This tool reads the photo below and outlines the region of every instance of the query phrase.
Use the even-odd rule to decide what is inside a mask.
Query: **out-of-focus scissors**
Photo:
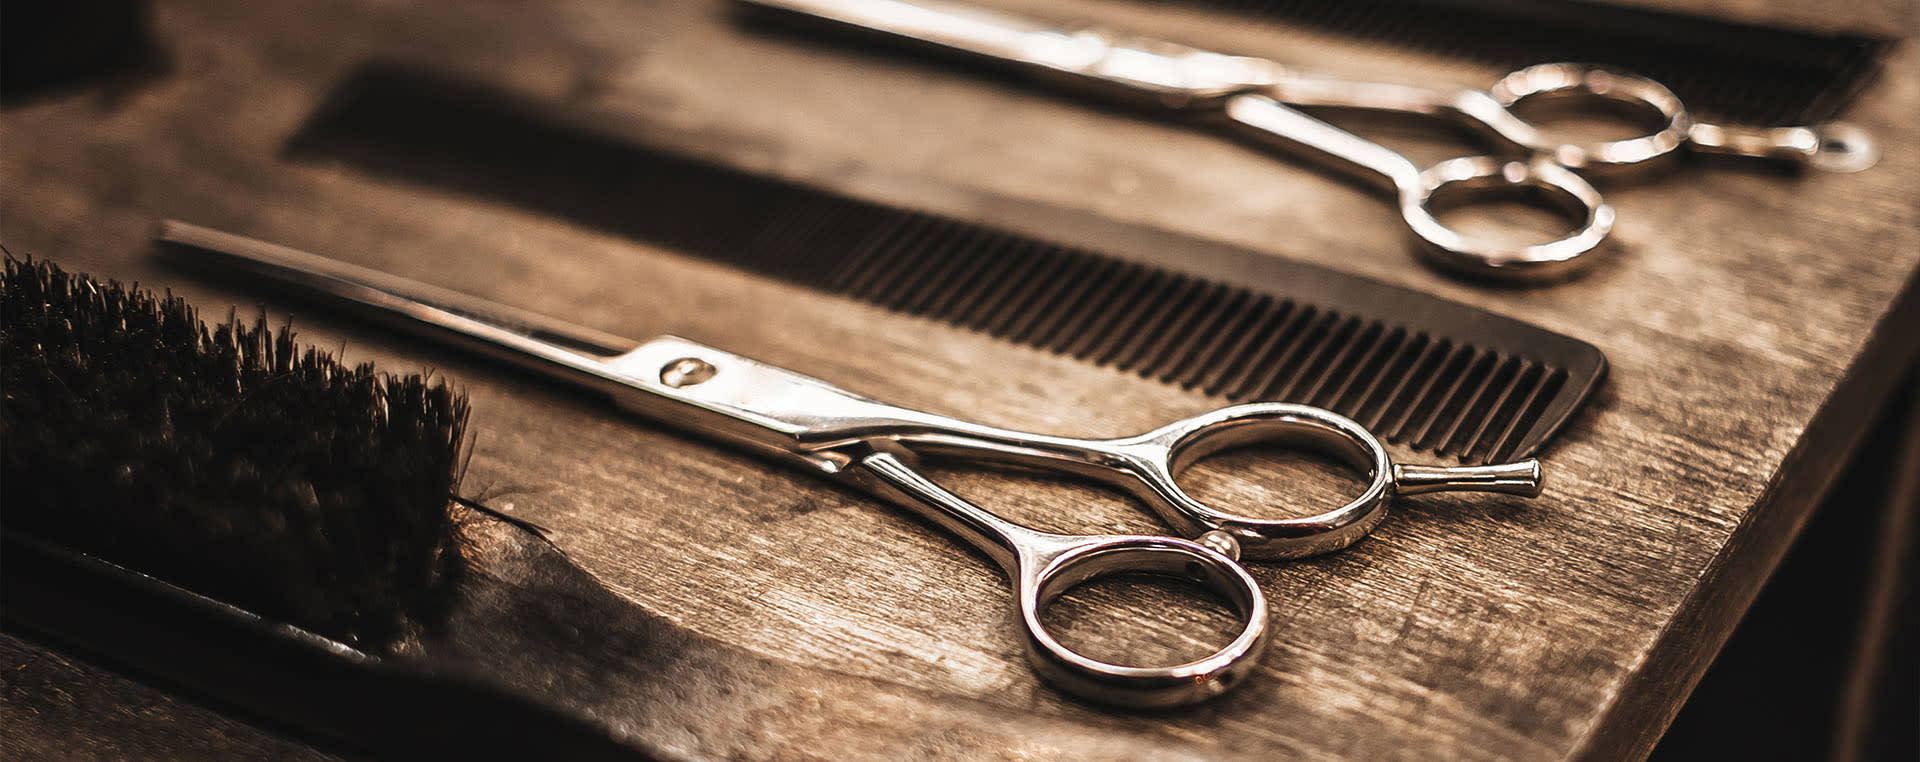
[[[1572,272],[1609,233],[1616,217],[1597,191],[1572,170],[1616,173],[1647,168],[1685,148],[1703,152],[1788,160],[1836,171],[1864,170],[1877,157],[1864,133],[1847,125],[1752,129],[1697,123],[1676,96],[1659,83],[1635,75],[1588,65],[1561,63],[1532,66],[1507,75],[1489,91],[1361,82],[1310,76],[1263,58],[1228,55],[1084,26],[1062,25],[942,0],[738,0],[744,6],[793,13],[1008,62],[1128,100],[1171,109],[1220,112],[1247,137],[1294,150],[1395,193],[1402,216],[1424,251],[1441,264],[1474,275],[1520,281],[1552,280]],[[1466,157],[1443,161],[1423,170],[1402,155],[1295,110],[1288,105],[1399,112],[1449,119],[1484,135],[1516,158]],[[1441,188],[1469,191],[1465,196],[1525,191],[1580,220],[1577,229],[1560,240],[1530,246],[1512,246],[1460,234],[1436,220],[1429,207]],[[1660,115],[1661,128],[1644,136],[1590,144],[1562,143],[1509,110],[1528,98],[1626,104]]]
[[[663,336],[639,343],[313,255],[184,223],[166,222],[158,239],[413,330],[423,330],[522,366],[609,394],[620,407],[871,492],[944,527],[999,563],[1012,581],[1030,661],[1040,675],[1065,690],[1092,701],[1134,707],[1177,706],[1217,695],[1243,679],[1269,640],[1263,592],[1237,560],[1243,548],[1251,557],[1293,557],[1339,549],[1359,539],[1381,520],[1394,494],[1468,489],[1537,495],[1541,484],[1538,461],[1454,469],[1393,464],[1378,440],[1352,420],[1310,405],[1263,403],[1229,406],[1128,438],[1080,439],[1022,433],[885,404],[798,374],[678,337]],[[1057,595],[1093,577],[1131,573],[1167,575],[1198,583],[1231,604],[1243,620],[1232,642],[1206,658],[1168,667],[1133,667],[1102,662],[1064,647],[1042,624],[1040,613]],[[1001,518],[936,485],[915,469],[916,454],[935,454],[1056,471],[1107,482],[1135,494],[1193,540],[1151,535],[1064,535],[1036,530]],[[1301,519],[1258,519],[1221,512],[1191,499],[1173,479],[1183,468],[1210,453],[1258,441],[1276,441],[1326,449],[1369,471],[1372,482],[1360,497],[1333,511]]]

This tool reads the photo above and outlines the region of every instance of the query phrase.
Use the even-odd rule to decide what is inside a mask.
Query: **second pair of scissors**
[[[1858,171],[1877,158],[1866,135],[1847,125],[1753,129],[1697,123],[1674,93],[1651,79],[1590,65],[1559,63],[1536,65],[1509,74],[1488,91],[1349,81],[1301,74],[1264,58],[1229,55],[1088,27],[1063,25],[942,0],[739,0],[746,6],[793,13],[1012,63],[1130,100],[1166,108],[1220,112],[1249,138],[1305,152],[1340,171],[1386,187],[1422,251],[1453,270],[1501,280],[1535,282],[1560,278],[1574,271],[1611,231],[1616,213],[1576,171],[1614,173],[1650,168],[1683,149],[1791,161],[1834,171]],[[1511,158],[1458,157],[1422,169],[1402,155],[1294,109],[1289,106],[1395,111],[1448,119],[1486,136]],[[1559,240],[1533,245],[1513,245],[1461,234],[1437,220],[1430,207],[1441,190],[1463,191],[1462,200],[1490,193],[1538,199],[1578,220],[1576,229]],[[1509,109],[1530,98],[1622,104],[1659,116],[1660,128],[1640,137],[1588,144],[1562,143]]]

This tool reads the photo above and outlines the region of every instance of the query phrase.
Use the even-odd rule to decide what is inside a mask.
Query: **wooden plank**
[[[504,1],[446,11],[354,2],[232,7],[183,1],[157,10],[176,73],[110,104],[79,94],[0,112],[0,213],[8,248],[100,274],[174,288],[208,306],[254,304],[257,294],[223,290],[154,266],[145,243],[153,219],[173,216],[258,236],[635,337],[674,332],[903,404],[1041,431],[1095,435],[1136,431],[1216,404],[1200,396],[591,232],[482,199],[280,158],[281,145],[343,74],[370,55],[449,66],[576,109],[660,129],[720,133],[734,163],[812,180],[868,187],[902,174],[1110,215],[1309,259],[1513,315],[1601,345],[1614,365],[1609,386],[1546,454],[1551,482],[1542,499],[1432,496],[1406,500],[1372,538],[1339,555],[1254,569],[1274,603],[1275,641],[1261,675],[1224,700],[1190,712],[1132,718],[1141,732],[1179,746],[1287,758],[1548,760],[1643,755],[1785,546],[1884,391],[1874,369],[1913,348],[1911,322],[1867,337],[1893,310],[1920,257],[1912,114],[1920,102],[1913,50],[1904,47],[1852,114],[1890,148],[1881,166],[1862,175],[1798,177],[1691,165],[1651,182],[1605,189],[1622,216],[1611,257],[1578,283],[1526,292],[1451,281],[1414,263],[1390,206],[1350,186],[1205,133],[1086,105],[942,66],[739,30],[711,2]],[[477,449],[467,488],[475,496],[546,528],[569,555],[627,599],[692,631],[784,660],[897,683],[931,703],[956,695],[1051,718],[1095,713],[1040,686],[1023,662],[999,573],[934,530],[873,503],[478,362],[301,312],[308,338],[399,369],[431,367],[460,379],[475,396]],[[1072,3],[1059,7],[1165,36],[1379,79],[1486,83],[1500,73],[1300,34],[1271,35],[1215,16],[1154,6]],[[1134,504],[1096,490],[986,471],[939,469],[942,482],[996,510],[1051,530],[1158,530]],[[1199,475],[1215,493],[1270,505],[1330,504],[1344,487],[1316,463],[1233,456]],[[1067,613],[1089,649],[1162,656],[1194,647],[1179,618],[1101,626],[1089,610],[1145,615],[1163,604],[1148,592],[1094,591]],[[1426,161],[1470,150],[1391,127],[1376,129]],[[964,215],[933,193],[900,201]]]
[[[266,729],[231,718],[219,711],[136,681],[94,663],[57,652],[10,634],[0,636],[0,721],[8,730],[0,739],[0,753],[9,759],[60,759],[74,762],[190,759],[217,762],[271,759],[304,762],[343,762],[354,758],[318,751]]]

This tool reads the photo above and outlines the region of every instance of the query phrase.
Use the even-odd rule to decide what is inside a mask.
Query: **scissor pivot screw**
[[[662,367],[660,374],[661,381],[668,386],[678,388],[699,384],[716,376],[717,370],[712,364],[700,359],[689,357],[675,360]]]
[[[1238,560],[1240,556],[1240,547],[1238,541],[1231,535],[1220,530],[1211,530],[1195,538],[1195,542],[1217,552],[1231,559]]]

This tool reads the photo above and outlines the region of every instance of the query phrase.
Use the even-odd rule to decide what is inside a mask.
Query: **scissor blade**
[[[1065,37],[1056,25],[964,4],[924,0],[905,2],[898,0],[738,0],[742,5],[809,17],[954,50],[1021,63],[1044,66],[1070,65],[1084,61],[1058,61],[1063,53],[1072,58],[1073,51],[1062,49]]]
[[[1143,105],[1177,109],[1212,108],[1225,96],[1269,85],[1281,75],[1280,67],[1268,60],[1217,53],[1145,37],[1115,34],[1084,25],[1057,23],[946,0],[737,0],[742,5],[833,23],[1019,65],[1101,94]]]
[[[240,270],[328,302],[354,308],[358,313],[438,339],[453,338],[479,351],[551,375],[579,382],[578,374],[618,380],[607,361],[632,349],[638,342],[580,326],[576,326],[478,298],[286,247],[184,222],[169,220],[161,222],[155,240],[179,253]]]

